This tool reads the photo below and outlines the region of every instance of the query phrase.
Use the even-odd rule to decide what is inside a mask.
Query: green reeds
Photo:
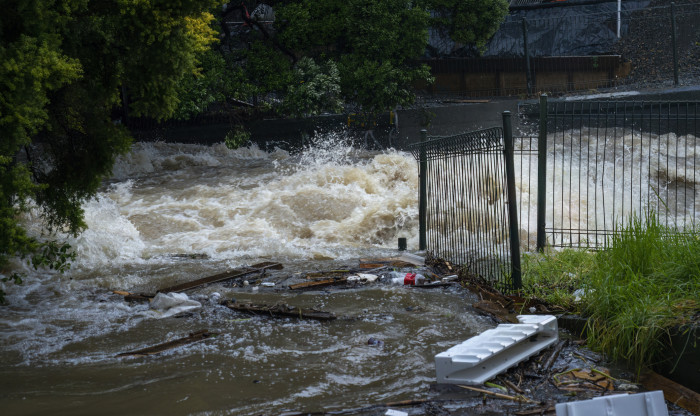
[[[672,359],[668,352],[670,344],[670,331],[690,323],[700,310],[700,234],[695,231],[681,231],[661,225],[655,213],[650,213],[641,218],[635,217],[622,229],[614,233],[608,249],[594,253],[573,249],[526,255],[523,262],[523,297],[539,299],[586,317],[588,342],[591,348],[607,354],[611,359],[628,362],[638,371]],[[584,294],[580,302],[575,302],[574,292],[580,288]]]
[[[576,302],[574,292],[579,289],[585,289],[588,276],[595,265],[595,257],[594,253],[579,249],[564,249],[560,251],[551,251],[543,253],[528,253],[523,256],[522,269],[523,289],[521,294],[527,299],[538,300],[552,306],[558,306],[571,312],[580,312],[579,308],[580,304]]]
[[[679,232],[661,225],[653,212],[641,219],[636,217],[619,233],[614,233],[609,249],[596,253],[596,264],[587,283],[590,289],[585,299],[584,313],[588,318],[587,328],[589,345],[593,348],[604,352],[614,359],[627,361],[638,370],[671,359],[663,353],[668,349],[669,330],[687,323],[700,308],[700,240],[697,233]]]

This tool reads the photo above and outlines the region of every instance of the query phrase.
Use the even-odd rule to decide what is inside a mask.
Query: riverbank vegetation
[[[523,264],[524,295],[540,299],[550,304],[560,306],[587,319],[586,334],[590,347],[605,353],[612,359],[625,361],[633,365],[638,371],[670,359],[668,352],[671,331],[697,321],[700,310],[700,235],[696,232],[682,233],[659,222],[658,216],[651,214],[641,218],[634,218],[618,233],[614,234],[607,249],[595,252],[572,249],[527,255]]]

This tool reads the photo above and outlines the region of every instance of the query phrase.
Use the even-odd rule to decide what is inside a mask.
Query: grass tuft
[[[670,359],[667,352],[670,342],[669,331],[693,322],[700,310],[700,234],[681,232],[660,224],[656,215],[652,213],[642,218],[634,217],[621,231],[614,233],[608,249],[593,253],[577,249],[568,249],[541,254],[528,254],[523,257],[523,297],[537,299],[586,316],[589,347],[607,354],[612,359],[625,361],[634,366],[637,372]],[[580,302],[576,302],[574,292],[581,288],[585,294]]]
[[[695,233],[685,234],[661,225],[653,212],[643,219],[633,218],[625,229],[615,235],[608,250],[596,254],[596,267],[591,274],[589,282],[591,290],[585,300],[584,314],[588,316],[588,341],[590,346],[606,353],[614,359],[624,360],[632,364],[639,371],[644,367],[661,363],[669,358],[664,353],[668,346],[669,330],[689,323],[698,310],[700,295],[700,240]]]

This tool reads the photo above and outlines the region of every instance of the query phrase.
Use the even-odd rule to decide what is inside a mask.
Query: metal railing
[[[544,227],[549,246],[599,248],[607,246],[610,234],[618,231],[634,216],[642,218],[648,213],[656,213],[664,226],[681,231],[698,228],[700,212],[700,189],[696,189],[700,180],[700,139],[700,102],[686,102],[553,101],[546,102],[546,119],[540,121],[546,125],[546,151],[537,153],[539,158],[546,158],[546,203],[538,210],[546,210]]]
[[[512,139],[510,113],[506,112],[503,117],[504,123],[503,128],[499,127],[446,137],[428,137],[426,131],[422,130],[422,141],[409,147],[419,163],[420,183],[419,209],[420,225],[420,248],[429,250],[433,255],[468,267],[470,272],[489,280],[498,288],[505,290],[517,289],[521,286],[520,275],[520,258],[515,191]]]
[[[606,248],[613,234],[618,233],[633,219],[653,213],[662,225],[677,232],[697,231],[700,224],[700,102],[658,102],[549,100],[543,95],[539,104],[529,108],[530,115],[539,119],[540,131],[537,137],[512,137],[509,112],[504,113],[504,126],[447,137],[427,137],[427,132],[422,131],[422,141],[408,147],[419,162],[420,184],[419,188],[420,248],[426,249],[434,255],[468,267],[472,273],[490,280],[499,290],[510,291],[521,288],[520,250],[534,251],[546,247]]]

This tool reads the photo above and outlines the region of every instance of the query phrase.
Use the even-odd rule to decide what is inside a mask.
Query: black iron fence
[[[537,156],[538,200],[536,220],[540,244],[558,247],[602,248],[606,246],[612,233],[617,232],[634,216],[642,218],[649,213],[655,213],[666,227],[680,231],[696,230],[700,222],[700,137],[700,102],[548,101],[544,98],[541,103],[541,126]],[[521,152],[520,166],[527,165],[532,175],[533,153]],[[522,185],[521,192],[531,194],[533,188]],[[532,221],[532,214],[523,221]]]
[[[473,273],[490,280],[499,288],[505,291],[520,288],[520,250],[532,251],[548,247],[606,248],[612,234],[621,232],[631,219],[653,214],[667,227],[678,232],[698,231],[700,224],[700,102],[650,102],[549,100],[544,95],[538,104],[521,107],[522,116],[539,119],[539,136],[512,138],[509,115],[504,113],[504,126],[447,137],[428,137],[424,130],[422,141],[411,146],[410,150],[419,161],[420,183],[420,247],[455,263],[468,266]]]
[[[434,255],[468,267],[471,272],[492,281],[496,287],[507,290],[520,288],[520,260],[514,178],[512,137],[509,113],[504,113],[504,126],[447,137],[428,137],[426,131],[422,132],[422,141],[411,146],[411,150],[420,163],[420,249],[428,249]]]
[[[431,68],[436,80],[434,86],[424,86],[431,94],[477,97],[555,93],[616,87],[630,87],[688,85],[696,82],[700,69],[697,64],[700,58],[700,1],[656,2],[641,0],[627,0],[622,2],[556,2],[548,6],[512,8],[510,14],[481,53],[472,47],[459,45],[434,33],[432,37],[434,59],[424,60]]]

